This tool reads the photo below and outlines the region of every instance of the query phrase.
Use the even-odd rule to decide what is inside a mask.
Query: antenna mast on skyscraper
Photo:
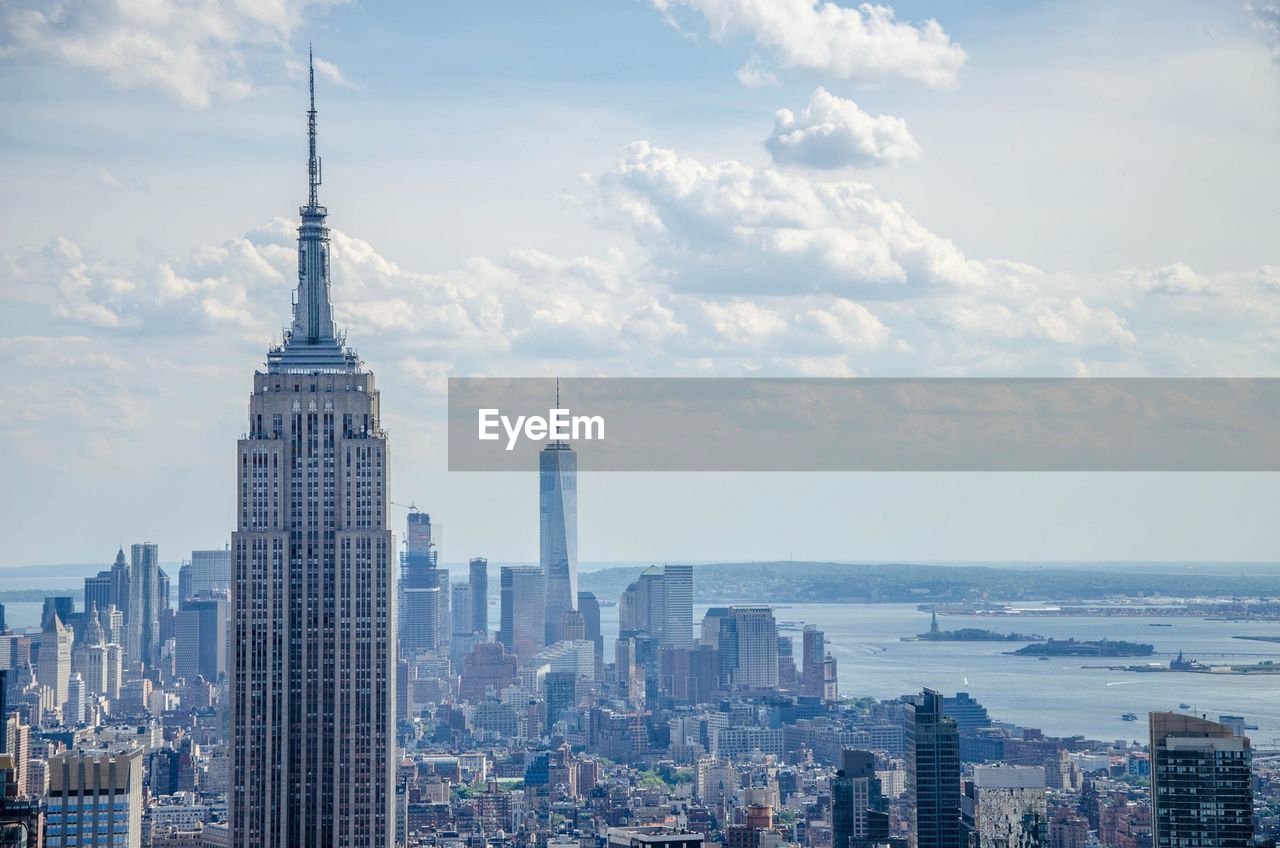
[[[314,207],[318,205],[318,187],[321,183],[321,167],[320,160],[317,155],[316,134],[316,120],[314,66],[313,50],[309,44],[309,73],[310,107],[308,113],[309,157],[308,171],[309,179],[309,206]]]

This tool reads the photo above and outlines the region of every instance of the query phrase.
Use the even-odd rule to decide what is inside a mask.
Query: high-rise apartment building
[[[330,292],[330,246],[326,208],[318,203],[319,165],[316,148],[313,70],[309,131],[309,197],[300,210],[298,277],[292,324],[281,345],[268,351],[266,370],[254,374],[247,433],[237,446],[237,529],[232,538],[233,644],[231,667],[232,767],[229,796],[230,843],[240,848],[300,846],[334,848],[390,848],[393,841],[396,682],[394,541],[388,523],[388,439],[381,426],[380,399],[373,375],[335,329]]]
[[[567,611],[576,609],[578,556],[577,547],[577,521],[576,454],[567,442],[557,440],[547,443],[539,455],[539,496],[540,566],[545,577],[544,641],[547,645],[560,640],[561,619]]]
[[[536,566],[502,566],[500,573],[500,624],[498,640],[510,651],[517,656],[521,664],[529,662],[545,645],[544,615],[545,611],[544,591],[546,583],[542,569]]]
[[[1151,764],[1152,822],[1152,848],[1245,848],[1253,843],[1251,768],[1251,743],[1249,738],[1235,735],[1231,726],[1181,713],[1154,712],[1149,715]]]
[[[913,848],[961,848],[964,844],[961,819],[961,801],[959,735],[955,721],[945,716],[943,695],[933,690],[925,689],[908,708],[907,739],[907,787],[910,801],[911,819],[910,830]]]
[[[469,595],[471,606],[471,629],[481,634],[486,641],[489,637],[488,604],[488,560],[483,557],[471,558],[469,565]]]
[[[964,781],[962,796],[962,825],[967,848],[1046,848],[1048,833],[1045,769],[1040,766],[979,766],[975,767],[973,776]]]
[[[142,848],[143,758],[140,748],[128,752],[112,754],[69,752],[56,755],[48,761],[49,787],[45,828],[45,845],[49,848]]]
[[[843,750],[840,767],[831,783],[832,825],[832,848],[867,848],[887,842],[889,830],[889,803],[882,793],[881,783],[876,774],[874,753],[861,750]]]
[[[158,663],[160,650],[161,583],[157,544],[132,544],[128,587],[129,603],[126,618],[128,637],[126,651],[131,662],[141,663],[145,668],[152,668]]]

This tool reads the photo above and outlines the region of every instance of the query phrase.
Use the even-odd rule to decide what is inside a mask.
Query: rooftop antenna
[[[556,386],[556,399],[555,408],[558,409],[560,408],[560,381],[557,375],[555,384]]]
[[[308,114],[309,154],[308,172],[309,180],[309,206],[314,207],[318,206],[318,187],[321,183],[321,165],[316,149],[316,121],[314,60],[311,46],[309,43],[309,75],[310,107]]]

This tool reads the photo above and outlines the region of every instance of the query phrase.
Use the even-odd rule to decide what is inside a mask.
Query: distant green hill
[[[703,603],[745,601],[776,603],[834,602],[853,603],[886,602],[942,603],[987,600],[1014,601],[1044,600],[1073,601],[1119,596],[1135,597],[1154,596],[1276,597],[1280,588],[1276,574],[1216,574],[1208,567],[1188,572],[1183,564],[1169,564],[1170,573],[1159,573],[1151,563],[1136,571],[1119,565],[1090,567],[1000,566],[954,566],[907,564],[854,564],[780,561],[776,562],[699,564],[694,566],[694,598]],[[641,571],[640,566],[581,573],[579,579],[581,589],[592,591],[603,601],[616,601],[626,587]]]

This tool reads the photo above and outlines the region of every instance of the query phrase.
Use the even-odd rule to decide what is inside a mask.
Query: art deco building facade
[[[393,538],[387,523],[388,443],[380,424],[379,395],[373,378],[335,330],[330,297],[330,248],[325,208],[316,200],[321,168],[316,152],[313,74],[310,126],[309,200],[301,210],[298,249],[299,274],[293,322],[282,345],[269,351],[266,371],[254,374],[247,435],[237,443],[237,529],[232,538],[232,589],[233,593],[231,845],[389,848],[395,835],[392,821],[395,705]]]

